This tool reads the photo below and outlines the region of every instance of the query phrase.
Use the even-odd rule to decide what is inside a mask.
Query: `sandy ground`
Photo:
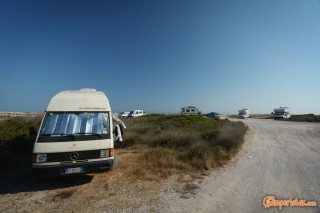
[[[281,121],[267,120],[247,119],[243,121],[251,128],[247,135],[245,144],[239,155],[226,166],[214,171],[213,174],[203,180],[195,194],[186,199],[181,197],[181,193],[172,192],[164,194],[160,212],[268,212],[279,212],[279,207],[271,207],[266,210],[262,204],[264,197],[268,195],[274,195],[276,199],[287,200],[291,198],[317,202],[318,207],[283,207],[281,212],[320,212],[319,206],[320,202],[320,123],[304,123]]]

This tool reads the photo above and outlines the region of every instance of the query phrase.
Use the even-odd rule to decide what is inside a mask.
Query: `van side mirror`
[[[114,136],[114,141],[119,143],[123,142],[123,127],[120,123],[119,125],[116,125],[113,132]]]
[[[36,132],[35,127],[29,127],[29,135],[32,136],[36,136],[37,134],[37,130]]]

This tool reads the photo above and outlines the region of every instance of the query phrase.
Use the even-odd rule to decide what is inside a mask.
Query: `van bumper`
[[[114,159],[110,159],[101,161],[90,162],[70,164],[66,165],[43,165],[39,164],[35,165],[32,165],[32,174],[36,175],[37,176],[49,176],[70,175],[87,173],[91,173],[105,171],[110,170],[114,167],[116,166],[116,156]],[[70,169],[71,168],[81,168],[81,172],[71,173],[66,173],[66,169]]]

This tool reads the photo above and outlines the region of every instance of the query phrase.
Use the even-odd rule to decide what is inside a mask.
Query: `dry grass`
[[[247,128],[242,122],[218,121],[199,116],[161,115],[154,115],[142,117],[124,119],[127,126],[124,136],[125,140],[121,149],[125,150],[128,149],[139,151],[139,161],[137,162],[142,167],[137,170],[132,171],[132,176],[149,176],[146,174],[152,174],[161,178],[171,176],[172,174],[191,173],[203,173],[208,170],[224,164],[241,148]],[[154,177],[148,177],[148,179],[154,179]]]

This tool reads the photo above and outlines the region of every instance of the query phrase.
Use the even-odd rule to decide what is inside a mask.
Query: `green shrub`
[[[181,142],[180,140],[175,137],[166,136],[162,136],[164,137],[161,137],[154,139],[151,143],[152,146],[171,147],[171,148],[174,147],[180,147],[182,143]]]
[[[6,120],[0,123],[0,169],[4,170],[7,169],[21,168],[26,168],[31,165],[31,159],[32,149],[36,136],[34,135],[29,135],[29,128],[33,127],[38,131],[41,120],[41,116],[31,118],[23,117],[17,117]]]
[[[17,117],[9,119],[0,123],[0,148],[10,148],[20,150],[25,150],[27,147],[29,151],[30,149],[31,148],[33,144],[35,139],[34,135],[30,136],[29,133],[29,128],[34,127],[37,131],[39,128],[41,120],[41,119],[42,118],[37,116],[36,118]]]
[[[291,116],[290,120],[295,121],[300,121],[315,122],[320,122],[320,115],[308,114],[305,114],[301,115],[291,115]]]
[[[126,147],[136,145],[140,145],[144,143],[144,141],[142,137],[138,135],[136,135],[129,137],[125,138],[124,143],[123,143]]]
[[[153,113],[155,114],[147,114],[143,116],[145,117],[155,117],[164,116],[164,114],[159,114]]]
[[[241,122],[224,122],[224,124],[221,132],[214,142],[215,146],[220,146],[224,148],[228,151],[234,150],[238,150],[241,147],[244,140],[244,136],[248,128],[246,125]]]
[[[180,130],[174,131],[170,130],[172,131],[164,131],[159,135],[151,139],[149,145],[154,147],[155,146],[165,147],[177,149],[190,147],[189,146],[200,139],[194,134],[185,132]]]
[[[215,161],[213,153],[211,147],[203,143],[199,143],[191,147],[183,156],[182,154],[182,159],[186,161],[186,162],[190,162],[192,166],[199,169],[203,169],[207,170],[211,168],[215,165]]]
[[[171,156],[173,156],[173,152],[172,150],[167,148],[163,148],[157,147],[157,148],[149,150],[147,154],[148,157],[151,158],[167,158]]]
[[[185,159],[206,159],[210,158],[210,160],[213,156],[213,154],[210,147],[204,144],[197,144],[188,151],[185,156]]]
[[[194,124],[202,121],[206,119],[200,116],[196,116],[190,115],[191,116],[177,115],[171,115],[170,117],[169,115],[167,119],[173,121],[173,123],[176,127],[180,127],[185,128],[189,127]]]
[[[124,137],[124,142],[125,146],[132,146],[137,144],[145,146],[150,150],[145,156],[148,162],[149,168],[153,167],[170,168],[186,168],[190,166],[197,169],[209,169],[224,162],[232,156],[242,145],[247,128],[242,122],[219,121],[200,116],[166,115],[150,115],[126,120],[127,127]]]
[[[161,147],[155,147],[157,148],[152,148],[145,154],[147,164],[149,168],[149,169],[154,170],[158,172],[161,172],[156,168],[160,168],[168,170],[173,169],[182,169],[180,170],[187,168],[186,164],[183,162],[178,160],[177,158],[178,154],[175,150]],[[168,172],[162,171],[161,171],[162,175]]]

